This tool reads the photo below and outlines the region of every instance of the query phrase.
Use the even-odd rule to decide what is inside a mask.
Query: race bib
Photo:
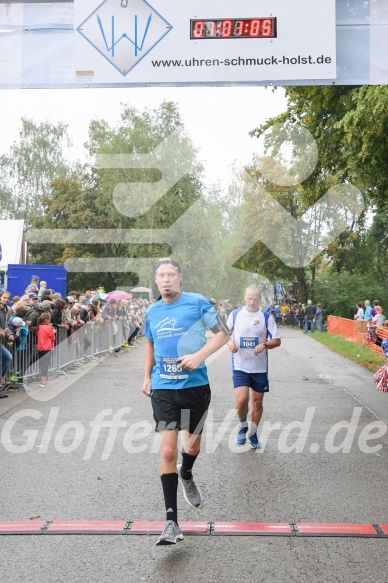
[[[178,361],[177,357],[160,357],[160,376],[161,378],[174,380],[179,379],[184,379],[189,377],[186,370],[178,368],[180,364]]]
[[[254,349],[258,344],[258,337],[240,337],[240,348],[249,349]]]

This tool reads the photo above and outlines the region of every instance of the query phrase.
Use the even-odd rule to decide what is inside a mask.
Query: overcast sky
[[[225,181],[230,174],[230,166],[235,160],[241,164],[250,162],[257,141],[247,134],[267,119],[277,115],[286,109],[286,102],[283,89],[279,89],[274,93],[271,88],[259,87],[187,87],[159,88],[140,88],[60,89],[44,89],[6,90],[0,91],[0,117],[1,121],[0,144],[0,152],[4,153],[17,138],[21,127],[21,117],[27,117],[36,121],[49,120],[53,122],[61,121],[69,125],[69,133],[73,141],[75,157],[81,157],[84,143],[87,139],[87,133],[90,120],[98,118],[105,119],[112,124],[120,120],[121,103],[128,103],[137,108],[156,107],[164,100],[172,100],[178,104],[184,124],[196,147],[200,149],[200,158],[204,161],[206,174],[210,181],[220,180]]]

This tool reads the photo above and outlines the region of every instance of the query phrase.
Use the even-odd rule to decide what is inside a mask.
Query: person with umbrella
[[[122,290],[114,290],[116,291],[109,292],[104,300],[109,301],[112,299],[119,301],[124,300],[128,300],[132,299],[133,295],[129,293]]]

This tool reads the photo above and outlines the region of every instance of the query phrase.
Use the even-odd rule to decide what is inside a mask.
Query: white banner
[[[240,0],[197,0],[193,2],[178,0],[93,0],[75,0],[75,73],[78,82],[95,84],[200,83],[250,83],[283,80],[336,79],[336,39],[335,0]]]
[[[75,0],[75,5],[71,2],[36,3],[0,2],[0,88],[24,88],[169,85],[282,85],[380,85],[388,83],[388,52],[386,40],[388,36],[387,0],[352,2],[348,0],[250,0],[232,1],[201,0],[192,8],[187,0],[159,0],[139,1],[142,8],[135,12],[133,6],[139,0],[129,0],[126,8],[121,7],[121,0]],[[114,11],[100,14],[99,10],[109,3],[115,5]],[[273,19],[274,36],[264,36],[270,29],[268,19]],[[92,41],[83,36],[83,24],[91,31]],[[128,54],[121,63],[124,48]],[[334,31],[334,4],[336,22]]]

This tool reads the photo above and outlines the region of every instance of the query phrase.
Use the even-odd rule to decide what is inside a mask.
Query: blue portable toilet
[[[62,297],[66,295],[66,280],[67,272],[65,267],[60,265],[21,264],[12,264],[8,266],[6,277],[6,287],[12,296],[16,295],[20,296],[23,295],[32,278],[36,276],[40,282],[42,280],[47,282],[47,288],[60,293]]]

